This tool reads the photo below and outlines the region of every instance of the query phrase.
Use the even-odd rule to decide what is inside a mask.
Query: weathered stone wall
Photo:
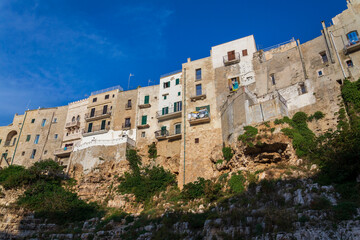
[[[125,124],[125,120],[126,118],[130,118],[131,129],[136,129],[136,119],[137,101],[138,91],[136,88],[135,90],[125,91],[119,92],[117,95],[116,102],[113,108],[113,130],[117,131],[120,130],[124,130],[123,125]],[[129,108],[127,107],[128,101],[129,100],[131,100],[131,107]]]

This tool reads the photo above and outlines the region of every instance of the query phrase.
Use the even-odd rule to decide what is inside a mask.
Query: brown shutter
[[[243,50],[242,51],[242,56],[247,56],[248,54],[247,49]]]
[[[234,51],[230,51],[226,54],[228,54],[228,61],[236,60],[235,59],[235,51],[233,50]]]

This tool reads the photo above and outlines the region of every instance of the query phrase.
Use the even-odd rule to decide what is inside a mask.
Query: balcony
[[[238,52],[236,52],[235,55],[227,55],[223,57],[223,61],[225,66],[231,65],[232,64],[239,63],[240,61],[240,53]]]
[[[131,110],[132,108],[132,104],[131,103],[127,103],[126,105],[125,103],[125,110]]]
[[[349,54],[357,51],[360,50],[360,40],[356,41],[349,42],[348,45],[347,43],[344,49],[344,52],[345,54]]]
[[[175,131],[175,132],[167,137],[167,139],[172,141],[173,140],[181,139],[182,137],[181,131]]]
[[[72,128],[80,128],[80,121],[72,121],[74,122],[70,122],[66,123],[65,128],[71,129]]]
[[[109,111],[104,112],[103,110],[98,110],[100,111],[95,111],[95,113],[94,114],[88,113],[85,115],[85,120],[88,121],[92,121],[101,119],[110,117],[111,115],[111,111],[107,110]]]
[[[88,129],[84,129],[82,134],[84,137],[93,135],[102,134],[108,132],[110,129],[110,127],[108,126],[102,128],[101,126],[95,126],[90,130],[92,131],[88,131]]]
[[[206,93],[207,92],[203,91],[199,94],[198,92],[195,96],[191,96],[190,99],[192,102],[195,102],[199,100],[203,100],[206,99]]]
[[[137,128],[140,129],[145,129],[150,127],[150,125],[148,124],[140,124],[142,125],[137,125]]]
[[[163,113],[163,111],[158,111],[156,114],[156,118],[157,116],[158,121],[162,121],[170,119],[175,118],[181,117],[182,113],[181,109],[177,110],[179,111],[174,111],[174,109],[171,110],[166,113]]]
[[[155,138],[158,140],[162,140],[166,139],[169,134],[169,131],[167,130],[159,130],[155,132]]]
[[[73,146],[67,146],[69,147],[65,147],[63,148],[57,149],[54,151],[54,155],[61,158],[63,157],[67,157],[70,156],[70,155],[73,150]]]
[[[122,125],[122,129],[125,130],[130,130],[131,128],[131,123],[123,123]]]
[[[199,124],[208,123],[210,122],[210,114],[207,109],[203,109],[198,111],[192,112],[189,115],[189,121],[190,125],[195,125]]]
[[[145,104],[144,102],[144,104],[140,104],[137,106],[141,109],[146,108],[150,108],[151,106],[151,104],[149,103]]]

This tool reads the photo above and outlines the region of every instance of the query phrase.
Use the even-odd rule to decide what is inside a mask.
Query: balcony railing
[[[125,110],[129,110],[132,109],[132,104],[131,103],[127,103],[126,105],[125,103]]]
[[[345,45],[344,52],[345,54],[349,54],[354,52],[360,50],[360,40],[356,41],[349,41],[349,43]]]
[[[158,111],[156,114],[157,119],[160,121],[169,119],[174,118],[181,117],[182,113],[182,109],[178,109],[177,111],[174,111],[174,109],[169,107],[170,111],[169,109],[168,112]]]
[[[69,128],[79,128],[80,126],[80,121],[74,121],[66,123],[66,126],[64,127]]]
[[[167,139],[172,140],[181,139],[182,136],[181,131],[176,131],[172,134],[169,134],[169,137],[168,135]]]
[[[105,133],[109,131],[110,130],[110,126],[106,126],[102,128],[100,125],[98,126],[94,126],[89,132],[89,129],[84,129],[83,132],[83,136],[89,136],[99,134]]]
[[[229,58],[229,55],[224,56],[223,59],[224,65],[230,65],[235,63],[239,63],[240,61],[240,53],[238,52],[236,52],[234,56],[231,58]]]
[[[131,129],[131,123],[124,123],[123,122],[122,127],[123,130],[127,130]]]
[[[58,157],[65,157],[70,156],[70,155],[73,150],[73,146],[67,146],[69,147],[65,147],[58,149],[57,148],[54,152],[54,155]]]
[[[206,93],[203,89],[201,93],[202,94],[198,94],[197,92],[197,94],[190,97],[190,99],[193,103],[194,102],[198,100],[202,100],[206,99]]]
[[[169,137],[169,131],[167,130],[159,130],[155,132],[155,138],[159,140],[162,140],[167,138],[168,135]]]
[[[111,112],[112,111],[108,110],[105,112],[102,110],[97,110],[99,111],[95,111],[94,114],[88,113],[85,115],[85,120],[87,121],[91,121],[100,119],[109,117],[111,116]]]
[[[205,123],[209,123],[210,121],[210,114],[207,109],[203,109],[198,111],[189,113],[188,118],[190,125],[193,125]]]

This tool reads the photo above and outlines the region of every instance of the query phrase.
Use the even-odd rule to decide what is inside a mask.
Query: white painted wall
[[[225,66],[223,61],[223,57],[226,56],[229,51],[235,50],[235,52],[240,54],[240,63],[234,64],[232,65],[239,65],[240,71],[239,75],[240,79],[240,85],[248,85],[255,82],[255,74],[253,70],[252,60],[253,58],[253,54],[257,51],[254,37],[255,36],[251,35],[246,37],[229,42],[212,47],[211,52],[213,67],[217,68]],[[242,56],[242,50],[244,50],[247,49],[248,55],[246,56]],[[233,77],[238,77],[236,76],[230,76]]]
[[[177,102],[182,101],[182,86],[181,82],[182,72],[180,72],[175,74],[161,78],[160,77],[159,94],[159,102],[158,111],[162,111],[162,108],[167,107],[169,107],[169,111],[172,111],[174,107],[174,103]],[[164,83],[170,81],[170,87],[168,88],[164,88]],[[176,86],[176,79],[180,79],[180,83]],[[167,99],[164,100],[163,94],[164,95],[167,94]],[[178,96],[178,92],[181,92],[180,96]]]

